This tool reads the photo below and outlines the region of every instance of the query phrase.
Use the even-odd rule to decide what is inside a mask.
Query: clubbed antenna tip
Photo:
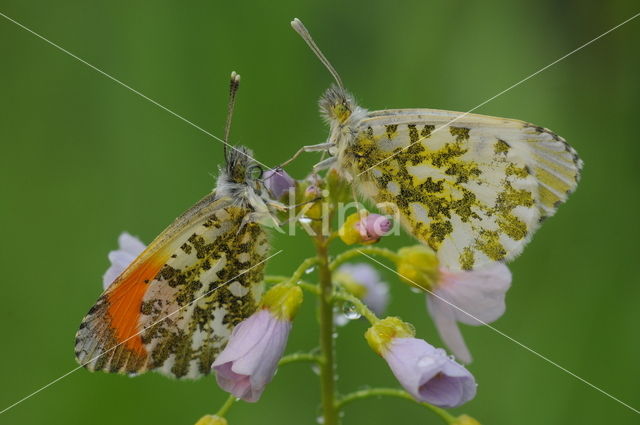
[[[302,22],[298,18],[294,18],[291,22],[292,27],[303,39],[310,48],[315,54],[318,58],[325,66],[331,74],[339,87],[344,88],[342,81],[339,75],[316,44],[308,31]]]

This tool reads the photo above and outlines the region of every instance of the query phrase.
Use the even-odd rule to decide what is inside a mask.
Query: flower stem
[[[237,397],[233,396],[235,395],[230,395],[225,402],[220,408],[216,414],[217,416],[224,417],[230,409],[235,402],[237,401]]]
[[[339,425],[338,412],[336,404],[336,386],[334,356],[334,338],[333,287],[328,256],[328,241],[326,237],[319,235],[315,240],[319,269],[320,294],[319,299],[320,337],[320,346],[323,358],[323,362],[320,365],[321,391],[324,425]]]
[[[338,408],[341,408],[345,405],[354,401],[377,396],[388,396],[401,398],[416,402],[416,400],[408,393],[402,390],[390,388],[372,388],[354,392],[343,396],[337,403]],[[421,402],[417,403],[436,413],[446,424],[454,424],[456,420],[456,417],[450,414],[445,410],[427,403]]]
[[[359,256],[363,253],[382,257],[386,258],[394,262],[398,260],[398,255],[393,251],[386,248],[375,247],[371,246],[361,246],[363,247],[354,248],[346,251],[340,254],[331,262],[330,267],[332,271],[336,269],[339,265],[355,257]]]
[[[302,288],[302,289],[315,294],[318,295],[320,294],[320,289],[318,285],[303,281],[298,280],[296,284]],[[285,276],[266,275],[263,280],[267,283],[279,283],[290,280],[291,277]]]
[[[335,291],[334,298],[339,300],[346,301],[354,305],[359,313],[364,317],[372,324],[373,324],[379,320],[377,316],[361,301],[361,299],[343,290]]]
[[[279,366],[281,366],[292,363],[297,362],[313,362],[321,364],[323,360],[322,357],[313,354],[307,353],[294,353],[285,356],[281,358],[279,362]]]
[[[320,261],[318,257],[311,257],[304,260],[297,268],[289,279],[293,283],[297,283],[304,275],[308,269],[316,264]]]

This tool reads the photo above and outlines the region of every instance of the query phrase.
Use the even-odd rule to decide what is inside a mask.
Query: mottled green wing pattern
[[[265,232],[256,222],[242,222],[251,210],[236,205],[229,199],[218,200],[212,194],[196,205],[159,236],[140,256],[105,292],[84,319],[76,336],[76,357],[81,364],[90,370],[135,374],[152,370],[177,378],[195,378],[209,373],[212,362],[224,347],[233,328],[255,311],[262,293],[264,262],[270,247]]]
[[[143,298],[140,321],[141,328],[148,328],[141,336],[150,357],[150,368],[170,376],[195,378],[209,373],[213,362],[225,345],[235,325],[250,316],[255,310],[262,293],[264,262],[270,248],[265,232],[258,223],[243,223],[243,218],[251,211],[235,206],[229,206],[218,210],[195,232],[165,264]]]
[[[522,121],[437,110],[389,110],[371,113],[358,123],[353,140],[339,153],[340,166],[354,178],[361,192],[376,202],[382,210],[392,214],[397,209],[403,224],[415,237],[436,250],[443,265],[453,269],[470,269],[493,261],[510,260],[519,254],[543,219],[554,214],[556,209],[576,187],[582,164],[574,150],[560,137],[548,130]]]

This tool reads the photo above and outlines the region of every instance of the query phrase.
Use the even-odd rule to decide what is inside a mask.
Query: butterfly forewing
[[[194,378],[209,373],[211,363],[224,346],[234,326],[254,312],[260,296],[264,263],[269,247],[265,231],[256,223],[242,221],[252,211],[226,198],[217,199],[213,193],[197,204],[160,235],[104,293],[82,322],[76,338],[76,355],[79,362],[89,369],[121,373],[138,373],[148,370],[156,370],[170,376]]]
[[[521,121],[448,111],[412,109],[370,112],[352,128],[354,137],[339,153],[340,166],[350,174],[363,194],[371,198],[389,213],[399,212],[403,224],[414,236],[436,250],[444,266],[457,269],[470,269],[492,261],[508,260],[519,254],[541,220],[552,215],[556,209],[576,187],[581,165],[576,153],[564,140],[550,131]]]

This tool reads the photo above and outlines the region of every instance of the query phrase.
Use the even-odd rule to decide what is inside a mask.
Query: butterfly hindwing
[[[350,129],[353,138],[339,150],[339,166],[351,175],[362,193],[376,202],[388,213],[398,212],[405,227],[417,238],[437,251],[444,266],[455,269],[470,269],[492,261],[509,260],[519,254],[543,218],[550,217],[577,185],[581,163],[575,151],[561,138],[550,131],[521,121],[448,111],[415,109],[370,112]]]
[[[140,324],[145,330],[142,335],[142,340],[151,355],[150,366],[167,375],[179,377],[195,377],[208,374],[212,363],[225,345],[235,325],[250,316],[256,309],[262,290],[264,260],[268,252],[268,244],[265,231],[256,223],[243,223],[243,219],[249,211],[235,206],[220,209],[202,225],[202,232],[193,234],[180,248],[175,258],[170,258],[160,271],[143,300]]]
[[[213,193],[198,203],[166,230],[110,285],[84,319],[76,336],[76,356],[79,362],[89,369],[132,374],[153,370],[175,377],[196,377],[209,373],[211,363],[224,346],[233,327],[254,311],[260,296],[264,263],[269,247],[265,232],[258,224],[242,221],[250,210],[233,202],[229,198],[217,199]]]

